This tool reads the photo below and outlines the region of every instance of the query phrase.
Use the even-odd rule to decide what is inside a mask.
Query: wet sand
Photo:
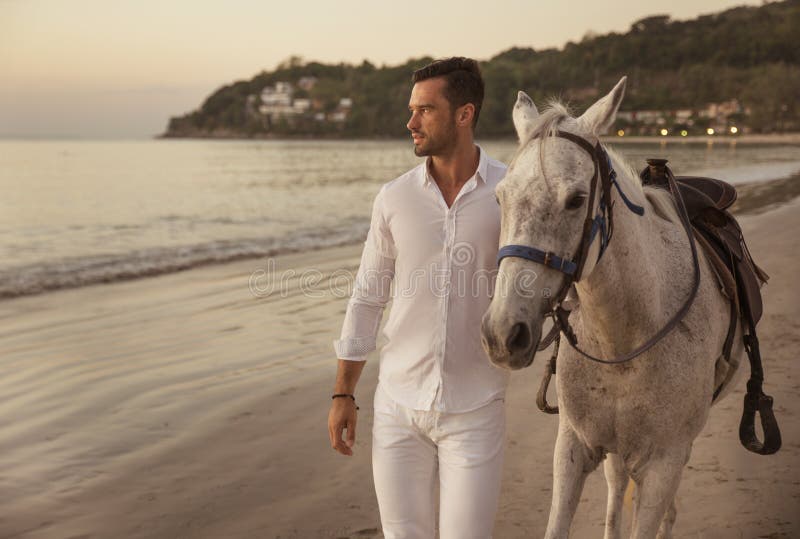
[[[285,277],[268,295],[261,270],[270,270],[267,260],[242,261],[141,280],[67,290],[0,302],[0,538],[357,538],[381,536],[370,468],[371,401],[376,379],[377,356],[371,357],[358,390],[361,412],[354,458],[335,455],[327,441],[326,419],[335,366],[331,342],[339,333],[347,290],[331,290],[327,279],[358,268],[360,245],[278,257],[272,274]],[[676,537],[707,538],[800,537],[800,360],[800,294],[795,282],[800,240],[800,199],[758,212],[745,212],[741,220],[754,256],[773,278],[765,289],[765,315],[759,329],[766,372],[766,392],[774,396],[785,447],[776,456],[760,457],[741,448],[737,437],[745,375],[734,393],[717,405],[695,446],[679,492]],[[545,357],[538,357],[531,368],[513,375],[508,395],[509,429],[505,475],[495,538],[542,537],[550,505],[552,454],[558,418],[541,414],[533,403]],[[600,469],[588,479],[571,536],[601,537],[605,503],[604,480]],[[262,293],[251,291],[251,276]]]
[[[785,202],[800,196],[800,173],[787,178],[766,182],[756,182],[740,184],[736,186],[738,197],[731,210],[735,215],[762,213],[769,211],[779,206]]]

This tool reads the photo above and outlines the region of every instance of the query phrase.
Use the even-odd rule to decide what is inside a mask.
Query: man
[[[416,71],[409,106],[411,117],[408,123],[416,155],[427,156],[426,162],[383,186],[375,198],[370,227],[340,339],[334,343],[339,362],[328,426],[332,447],[343,455],[352,455],[357,423],[355,388],[368,353],[376,348],[376,336],[385,305],[390,298],[389,283],[394,280],[394,300],[384,332],[389,342],[382,348],[378,387],[374,399],[373,474],[385,538],[434,538],[436,517],[434,493],[437,470],[440,490],[439,528],[441,539],[490,538],[499,496],[505,432],[504,395],[508,374],[491,366],[480,344],[480,321],[489,304],[496,271],[500,216],[493,189],[504,175],[506,166],[488,157],[472,140],[483,99],[483,83],[477,63],[472,59],[452,58],[435,62]]]

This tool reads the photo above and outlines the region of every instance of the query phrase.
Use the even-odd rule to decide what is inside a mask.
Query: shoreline
[[[236,254],[224,259],[217,258],[210,252],[206,258],[199,258],[190,262],[179,261],[163,266],[152,265],[136,271],[132,270],[129,263],[123,271],[116,275],[99,272],[94,275],[86,275],[51,273],[51,283],[35,283],[23,289],[14,289],[11,280],[5,288],[0,285],[0,305],[15,298],[28,297],[57,292],[61,290],[79,289],[90,286],[145,280],[164,275],[179,274],[198,268],[219,266],[238,262],[272,258],[308,252],[308,247],[279,247],[255,254]],[[780,205],[790,202],[800,195],[800,173],[783,178],[765,181],[755,181],[736,185],[739,197],[732,209],[733,214],[742,215],[766,211]],[[363,238],[340,240],[313,249],[322,249],[359,246],[363,242]],[[124,257],[119,258],[124,261]]]
[[[0,142],[84,142],[185,141],[260,141],[291,142],[295,141],[308,142],[362,142],[366,141],[377,142],[406,142],[408,137],[384,137],[300,136],[266,136],[250,137],[233,134],[229,136],[216,135],[212,136],[167,136],[163,134],[104,138],[76,136],[0,136]],[[653,144],[661,142],[675,142],[697,144],[706,143],[730,143],[776,145],[800,145],[800,132],[792,133],[725,135],[693,135],[685,137],[674,135],[662,136],[656,135],[650,136],[630,135],[621,137],[612,135],[601,136],[601,142],[620,144]],[[506,136],[477,137],[478,142],[517,141],[513,135]]]
[[[641,136],[635,135],[619,137],[620,136],[606,135],[601,137],[602,142],[645,144],[665,142],[676,142],[697,144],[705,143],[773,144],[800,145],[800,132],[794,133],[727,135],[694,135],[683,137],[678,135],[658,136]],[[275,135],[263,135],[250,137],[235,133],[225,135],[217,134],[182,136],[162,134],[153,136],[150,140],[178,140],[265,141],[405,141],[408,137],[381,137],[335,136],[299,135],[295,136]],[[501,141],[516,140],[514,136],[482,137],[479,133],[476,139],[482,141]]]
[[[727,135],[692,135],[684,137],[676,135],[660,136],[617,136],[609,135],[601,137],[602,142],[619,144],[620,143],[639,144],[668,143],[707,144],[721,143],[726,144],[736,144],[771,145],[775,144],[800,145],[800,133],[786,133],[782,134],[752,134],[731,136]]]

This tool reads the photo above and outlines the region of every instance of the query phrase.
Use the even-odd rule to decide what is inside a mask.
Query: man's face
[[[411,131],[414,147],[414,151],[417,156],[433,156],[446,155],[456,143],[455,114],[444,95],[444,90],[447,83],[443,77],[436,77],[418,82],[413,87],[409,104],[409,109],[411,117],[407,124],[407,128]]]

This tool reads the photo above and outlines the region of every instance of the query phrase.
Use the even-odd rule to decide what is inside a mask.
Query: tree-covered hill
[[[486,80],[486,97],[478,128],[479,137],[513,135],[510,114],[518,89],[525,89],[538,103],[556,95],[580,110],[610,89],[623,74],[630,78],[623,111],[661,111],[657,125],[699,131],[729,118],[752,132],[800,131],[800,40],[800,0],[790,0],[753,7],[741,7],[687,21],[673,21],[661,14],[636,21],[626,34],[587,35],[578,43],[569,42],[563,49],[512,48],[480,63]],[[411,72],[432,58],[414,58],[402,65],[378,67],[365,60],[361,65],[331,65],[291,58],[272,71],[219,88],[196,111],[170,120],[165,137],[293,137],[300,136],[393,137],[405,135]],[[642,124],[645,113],[622,116],[619,125],[646,132],[651,128]]]

